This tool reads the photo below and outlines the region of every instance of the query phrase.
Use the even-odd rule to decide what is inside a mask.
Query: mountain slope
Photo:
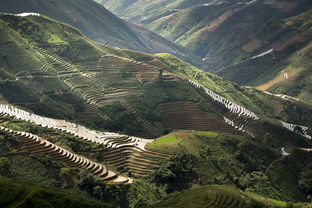
[[[107,200],[124,207],[146,207],[160,200],[164,195],[164,188],[179,190],[193,184],[209,184],[214,183],[229,184],[251,189],[266,196],[270,195],[277,199],[294,200],[305,200],[310,193],[308,187],[303,185],[309,178],[309,171],[311,140],[312,108],[305,103],[264,93],[254,88],[239,86],[220,77],[193,67],[175,56],[164,53],[153,55],[126,49],[120,49],[92,42],[71,26],[56,21],[42,15],[15,15],[6,14],[0,15],[1,53],[0,60],[1,125],[0,146],[1,150],[0,171],[8,177],[27,178],[34,182],[54,187],[61,187],[81,191],[99,199]],[[166,149],[160,149],[144,145],[152,142],[156,138],[177,130],[201,132],[192,134],[181,142]],[[104,185],[100,182],[132,182],[129,178],[134,180],[132,184],[116,185]],[[250,182],[260,179],[256,186],[251,186]],[[286,151],[289,157],[279,160]],[[117,175],[123,172],[126,176]],[[181,139],[173,137],[173,141]]]
[[[311,84],[308,78],[311,70],[310,59],[311,23],[311,2],[306,0],[292,2],[284,0],[279,1],[259,0],[255,1],[193,1],[187,5],[180,1],[152,1],[146,7],[139,0],[125,8],[121,6],[127,3],[112,5],[111,1],[104,2],[112,11],[116,10],[116,14],[123,9],[134,11],[127,13],[132,17],[131,21],[138,21],[136,17],[145,15],[148,19],[143,24],[148,28],[177,43],[189,48],[203,58],[203,63],[200,68],[213,72],[241,85],[247,85],[256,86],[260,89],[279,94],[285,94],[299,98],[306,102],[310,102]],[[160,4],[166,5],[162,7],[155,7]],[[140,8],[144,12],[136,13]],[[161,13],[162,9],[167,12]]]
[[[261,90],[268,90],[274,93],[287,94],[301,99],[306,102],[311,102],[311,62],[311,23],[309,20],[312,13],[311,8],[310,10],[297,16],[283,20],[285,23],[289,24],[293,23],[292,28],[296,28],[300,33],[294,35],[280,44],[280,46],[274,48],[261,56],[255,57],[217,71],[216,73],[239,84],[250,85],[256,86]],[[246,76],[241,76],[242,73]]]
[[[178,12],[171,16],[155,21],[147,26],[147,27],[180,44],[191,48],[205,59],[207,63],[206,69],[213,71],[218,69],[223,66],[227,66],[233,64],[243,58],[259,54],[276,46],[288,39],[295,34],[303,31],[309,29],[309,22],[305,21],[305,28],[285,27],[283,24],[283,19],[298,15],[307,10],[311,7],[311,2],[303,0],[293,3],[270,1],[261,0],[250,3],[239,3],[239,1],[230,1],[218,2],[208,5],[200,5],[185,9]],[[275,29],[279,24],[280,30]]]
[[[38,0],[34,1],[30,0],[24,1],[16,0],[12,1],[8,0],[0,0],[1,5],[0,12],[9,13],[16,13],[33,12],[40,13],[60,21],[74,26],[81,30],[82,33],[90,38],[90,39],[117,47],[133,49],[150,53],[161,52],[167,52],[172,53],[173,50],[181,57],[185,54],[192,56],[187,50],[157,35],[138,26],[134,26],[120,19],[100,5],[90,0],[82,0],[76,1],[72,0],[68,1],[48,1]]]
[[[23,181],[10,180],[0,177],[0,192],[2,197],[0,201],[0,205],[3,207],[6,207],[18,204],[18,206],[31,207],[38,206],[39,203],[44,206],[55,207],[91,207],[106,208],[114,206],[108,204],[91,199],[80,195],[78,196],[75,194],[70,194],[62,190],[54,189],[49,188],[28,183]]]
[[[171,14],[176,12],[181,9],[183,9],[197,4],[209,2],[212,0],[195,0],[191,1],[185,0],[161,0],[157,1],[139,0],[128,1],[126,0],[119,0],[115,1],[111,0],[94,0],[103,5],[113,12],[117,15],[131,22],[134,22],[140,24],[147,24],[155,20]]]
[[[162,208],[171,207],[182,208],[193,207],[195,208],[206,207],[204,206],[218,208],[224,207],[231,208],[231,207],[236,208],[245,207],[243,208],[256,207],[281,207],[279,206],[282,202],[278,203],[277,201],[275,205],[275,203],[269,199],[262,198],[262,200],[259,200],[258,196],[253,196],[241,191],[236,190],[232,187],[222,186],[210,186],[206,187],[196,188],[180,193],[176,193],[171,195],[166,199],[153,207]]]
[[[24,17],[9,15],[2,15],[2,33],[6,39],[8,36],[11,40],[5,40],[6,44],[1,45],[4,51],[11,52],[3,54],[1,93],[4,99],[11,103],[29,108],[37,113],[58,118],[77,120],[114,131],[122,131],[128,134],[151,138],[161,135],[170,125],[166,123],[165,114],[160,113],[174,102],[183,101],[180,107],[189,102],[188,108],[193,108],[195,114],[190,114],[190,122],[203,111],[212,112],[225,128],[229,125],[224,121],[223,116],[235,116],[230,114],[224,114],[223,107],[213,105],[209,97],[203,91],[199,91],[190,84],[187,79],[197,80],[214,92],[224,96],[228,100],[249,109],[259,115],[270,116],[294,123],[310,126],[312,121],[307,117],[298,115],[299,111],[306,112],[302,115],[309,115],[310,107],[300,103],[291,103],[277,98],[273,100],[281,105],[280,110],[271,105],[270,96],[251,89],[243,89],[216,76],[201,71],[172,56],[164,54],[157,56],[126,50],[119,50],[103,45],[96,46],[84,37],[75,29],[42,16],[28,16]],[[17,59],[15,49],[21,54]],[[12,96],[12,92],[19,96]],[[212,115],[207,113],[207,118]],[[130,119],[134,124],[129,124]],[[15,34],[10,36],[4,34]]]

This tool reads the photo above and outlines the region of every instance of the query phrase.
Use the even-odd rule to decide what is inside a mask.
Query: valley
[[[36,207],[40,204],[45,207],[169,207],[290,207],[307,208],[311,206],[312,120],[310,69],[311,58],[310,43],[310,2],[305,0],[289,1],[220,1],[198,0],[194,1],[176,0],[147,1],[143,0],[125,1],[98,0],[60,1],[27,0],[17,6],[18,0],[0,0],[0,123],[0,207]],[[116,16],[110,10],[121,17]]]
[[[252,86],[278,94],[286,94],[301,99],[305,102],[310,103],[310,88],[311,54],[310,50],[311,36],[311,2],[303,0],[292,2],[286,0],[276,1],[259,0],[255,1],[214,1],[210,0],[194,1],[158,1],[148,2],[144,0],[130,2],[121,0],[116,4],[109,0],[100,2],[116,14],[128,20],[144,26],[182,46],[186,47],[202,58],[202,62],[197,66],[207,71],[215,73],[227,79],[243,86]],[[126,10],[128,16],[124,16],[120,12]]]

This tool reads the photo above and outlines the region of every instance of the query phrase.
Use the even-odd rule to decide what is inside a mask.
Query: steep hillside
[[[0,3],[1,7],[0,12],[9,13],[20,13],[31,12],[40,13],[57,20],[71,25],[78,28],[85,35],[93,40],[117,47],[126,48],[152,53],[159,52],[164,52],[173,53],[173,51],[182,58],[186,54],[192,57],[192,54],[185,49],[157,35],[138,26],[135,26],[120,19],[100,5],[91,0],[75,0],[63,1],[59,0],[55,1],[35,0],[36,1],[28,0],[24,1],[16,0],[1,0]]]
[[[220,208],[224,207],[231,208],[231,207],[235,208],[272,207],[281,207],[280,205],[285,203],[276,201],[275,204],[273,200],[263,198],[259,201],[259,196],[251,196],[244,192],[236,190],[232,187],[222,186],[210,186],[206,187],[196,188],[183,192],[170,195],[167,199],[153,207],[157,208],[164,208],[168,207],[175,208],[184,208],[191,207],[198,208],[205,207]]]
[[[222,1],[207,5],[203,4],[182,10],[169,17],[160,19],[146,26],[147,27],[180,44],[190,48],[203,57],[207,64],[205,68],[212,71],[216,70],[223,66],[227,66],[238,62],[244,58],[252,57],[272,48],[276,47],[293,36],[310,28],[308,20],[300,23],[306,26],[303,28],[289,25],[284,19],[295,16],[307,10],[311,7],[311,2],[305,0],[297,1],[296,3],[260,0],[249,3],[239,3],[239,1]],[[302,40],[300,45],[304,45],[306,40]]]
[[[154,55],[125,49],[120,49],[93,42],[81,34],[77,29],[44,16],[35,14],[21,15],[2,14],[0,18],[0,60],[0,91],[1,95],[0,116],[0,173],[6,177],[24,179],[47,186],[67,189],[72,192],[78,192],[123,207],[147,207],[160,201],[170,191],[186,189],[191,185],[216,184],[231,185],[277,199],[296,201],[305,201],[312,192],[309,185],[310,173],[312,112],[311,105],[285,97],[274,96],[249,87],[243,88],[220,77],[200,70],[190,65],[173,55],[162,53]],[[185,132],[185,137],[174,136],[176,129]],[[220,194],[220,199],[230,198],[227,194]],[[163,137],[158,140],[152,138]]]
[[[129,134],[149,138],[154,138],[161,135],[169,129],[184,128],[195,128],[181,123],[177,126],[166,118],[175,111],[169,106],[179,102],[175,109],[183,115],[185,111],[189,113],[187,122],[192,123],[205,112],[206,119],[214,118],[216,122],[214,126],[205,124],[205,120],[201,120],[201,124],[197,126],[197,130],[213,130],[216,126],[220,127],[220,131],[238,131],[232,129],[230,120],[236,120],[234,126],[241,120],[239,126],[258,118],[255,114],[272,117],[292,123],[304,125],[311,127],[312,120],[308,116],[311,108],[299,102],[291,102],[259,92],[251,88],[241,88],[214,75],[203,72],[185,63],[173,56],[162,54],[155,56],[128,50],[119,50],[103,45],[95,45],[84,37],[75,29],[42,16],[31,15],[24,17],[9,15],[1,15],[3,42],[2,69],[1,93],[4,100],[30,109],[37,113],[58,118],[64,118],[82,122],[97,128],[123,132]],[[201,83],[210,90],[208,93],[193,86],[191,80]],[[222,95],[227,100],[221,100],[221,105],[215,105],[213,101],[217,95]],[[278,103],[280,107],[272,106],[272,102]],[[246,118],[240,119],[244,112]],[[233,102],[243,107],[233,105]],[[16,96],[12,96],[13,91]]]
[[[255,86],[260,90],[265,90],[271,92],[271,93],[288,95],[299,99],[305,102],[312,103],[311,96],[312,98],[311,89],[312,86],[311,79],[312,68],[311,63],[311,42],[309,44],[286,58],[278,57],[279,53],[274,51],[263,56],[250,59],[238,64],[216,71],[217,74],[242,85],[248,85]]]
[[[210,1],[191,1],[187,5],[186,1],[154,1],[143,4],[144,1],[121,1],[113,5],[112,1],[103,1],[105,5],[117,14],[122,16],[121,11],[129,11],[125,14],[130,15],[129,20],[142,23],[146,27],[179,44],[185,46],[202,57],[203,64],[199,63],[201,68],[213,72],[241,85],[249,85],[278,94],[285,94],[299,98],[306,102],[310,102],[311,84],[309,76],[311,69],[310,60],[311,20],[311,2],[306,0],[291,2],[286,0],[276,1],[267,0],[247,1]]]
[[[186,0],[160,0],[156,1],[140,0],[134,0],[130,1],[124,0],[116,0],[118,1],[110,0],[94,0],[103,5],[113,12],[117,15],[131,22],[134,22],[140,24],[148,24],[155,20],[172,14],[180,10],[197,4],[211,2],[211,0],[194,0],[190,1]]]
[[[140,139],[114,133],[94,131],[70,122],[62,120],[56,120],[40,116],[6,105],[1,105],[0,122],[0,142],[1,146],[0,163],[0,174],[5,177],[17,179],[19,181],[29,181],[33,183],[64,190],[80,195],[85,195],[106,202],[124,207],[129,207],[129,203],[136,203],[135,200],[140,199],[138,192],[149,190],[149,199],[143,199],[145,205],[156,201],[164,194],[162,189],[150,184],[145,183],[138,179],[138,176],[145,176],[160,166],[157,164],[164,160],[169,155],[146,150],[147,155],[142,154],[143,149],[135,146]],[[52,203],[63,203],[62,198],[54,202],[54,196],[59,194],[57,190],[48,192],[42,187],[42,195],[37,195],[38,187],[34,187],[33,192],[28,192],[25,185],[21,190],[14,186],[2,196],[8,196],[0,199],[0,204],[11,204],[19,202],[23,204],[40,203],[34,199],[45,201],[45,204]],[[77,204],[76,198],[69,195],[64,195],[68,200],[69,207],[71,202]],[[122,163],[122,167],[111,163],[112,160]],[[0,179],[1,188],[7,184],[1,184],[2,179]],[[136,198],[128,197],[135,194]],[[25,198],[25,201],[18,201]],[[29,193],[26,197],[24,193]]]
[[[256,56],[229,67],[217,71],[216,73],[239,84],[250,85],[257,86],[258,89],[263,90],[268,90],[273,93],[290,95],[311,103],[311,63],[312,56],[311,55],[311,27],[311,21],[312,9],[295,17],[284,19],[287,24],[293,24],[293,28],[295,27],[302,32],[293,36],[289,39],[283,42],[277,47],[260,56]],[[240,75],[244,73],[244,77]]]
[[[180,193],[176,193],[168,196],[168,198],[152,207],[159,208],[185,208],[190,207],[199,208],[203,207],[220,208],[225,207],[229,208],[231,207],[235,208],[262,207],[286,207],[307,208],[312,205],[307,203],[306,204],[300,203],[294,204],[275,200],[246,192],[243,192],[232,187],[224,186],[208,186],[206,187],[196,188]]]
[[[70,194],[62,190],[56,189],[51,190],[51,188],[36,185],[22,181],[10,180],[0,177],[0,191],[1,195],[0,202],[0,206],[3,207],[19,206],[20,207],[38,207],[38,205],[47,207],[56,208],[75,208],[79,207],[106,208],[113,207],[112,205],[108,204],[80,195],[74,194]]]
[[[307,193],[303,187],[303,182],[309,184],[303,177],[309,177],[308,170],[310,170],[311,156],[311,152],[298,148],[300,139],[292,137],[292,142],[298,141],[299,143],[295,144],[290,144],[281,132],[279,134],[283,139],[266,135],[265,138],[246,139],[241,136],[236,136],[214,132],[192,131],[184,131],[180,130],[169,134],[157,139],[151,143],[147,144],[148,149],[170,152],[175,152],[175,156],[171,158],[152,174],[152,180],[160,184],[167,184],[169,189],[178,190],[184,189],[193,185],[198,184],[204,185],[211,184],[234,185],[243,190],[259,194],[263,196],[285,201],[300,201],[305,199]],[[306,158],[300,161],[299,158]]]

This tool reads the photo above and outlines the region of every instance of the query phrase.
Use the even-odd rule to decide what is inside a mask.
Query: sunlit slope
[[[180,1],[160,1],[144,2],[139,0],[134,2],[119,1],[115,5],[110,1],[101,1],[112,11],[121,16],[143,24],[148,28],[177,43],[187,47],[202,57],[202,61],[197,63],[201,68],[213,72],[241,85],[250,85],[262,90],[267,90],[279,94],[285,94],[299,98],[306,102],[310,102],[309,98],[311,85],[308,78],[311,70],[310,61],[311,20],[311,1],[303,0],[294,2],[284,1],[269,1],[265,0],[249,1],[194,1],[190,2]],[[129,11],[123,15],[121,11]]]
[[[66,192],[60,189],[52,189],[44,186],[40,186],[29,183],[28,182],[12,180],[4,178],[0,178],[0,182],[1,186],[0,190],[1,196],[0,205],[3,207],[7,207],[13,204],[18,204],[19,206],[23,206],[27,207],[32,206],[36,206],[39,204],[46,206],[53,207],[86,207],[108,208],[113,206],[107,203],[101,202],[94,199],[88,198],[84,196]]]
[[[170,207],[183,208],[192,207],[197,208],[204,207],[223,208],[221,207],[233,208],[272,207],[278,207],[287,203],[275,201],[275,202],[257,195],[250,195],[246,193],[232,187],[222,186],[209,186],[207,187],[196,188],[180,193],[176,193],[171,195],[165,200],[154,206],[156,208],[163,208]]]
[[[285,19],[291,17],[298,15],[308,10],[311,6],[310,2],[304,0],[293,3],[285,1],[282,2],[261,0],[250,3],[235,1],[230,1],[216,2],[207,6],[203,4],[185,9],[165,18],[160,19],[148,25],[147,27],[180,44],[189,47],[203,57],[206,64],[203,68],[213,71],[221,67],[230,65],[268,50],[280,44],[294,35],[308,29],[309,19],[303,20],[302,24],[305,24],[305,28],[297,28],[296,25],[287,25]]]
[[[212,4],[208,6],[201,5],[182,10],[171,16],[154,22],[148,27],[153,30],[159,32],[164,36],[178,43],[194,49],[197,53],[203,56],[204,63],[202,67],[241,85],[246,85],[259,86],[258,89],[265,90],[280,94],[285,94],[303,99],[303,101],[310,102],[309,96],[311,85],[309,79],[311,68],[310,64],[311,60],[310,54],[311,26],[311,4],[307,1],[299,1],[295,3],[287,2],[254,1],[247,4],[237,4],[234,2],[225,2],[218,4]]]
[[[54,19],[68,24],[78,28],[81,32],[89,38],[95,41],[104,43],[115,47],[126,48],[152,53],[159,52],[164,52],[175,53],[181,57],[186,54],[192,57],[192,53],[168,40],[167,40],[156,34],[138,26],[133,25],[119,18],[106,9],[101,5],[91,0],[75,0],[62,1],[60,0],[54,1],[36,0],[37,1],[28,0],[22,1],[18,0],[1,0],[0,3],[1,7],[0,12],[7,13],[20,13],[31,12],[40,13]],[[190,58],[191,61],[194,58]]]
[[[261,90],[267,90],[279,94],[285,94],[299,98],[306,102],[311,102],[310,96],[311,90],[311,83],[310,79],[311,75],[311,23],[310,18],[312,10],[310,10],[292,18],[285,19],[282,26],[289,30],[293,30],[294,35],[283,41],[275,47],[263,53],[228,67],[216,71],[216,73],[241,85],[252,85]],[[294,32],[295,30],[299,31],[299,33]],[[285,35],[287,35],[287,31],[285,31]]]
[[[292,103],[260,92],[252,88],[242,88],[219,77],[202,71],[169,54],[160,54],[156,56],[134,51],[117,49],[99,44],[95,44],[81,35],[79,31],[67,25],[61,24],[43,16],[28,16],[24,17],[8,15],[1,15],[3,34],[13,33],[17,36],[4,36],[11,38],[10,45],[0,45],[5,49],[12,52],[3,57],[1,98],[10,103],[28,108],[39,114],[82,122],[94,127],[149,138],[155,138],[173,129],[194,129],[198,130],[227,132],[236,134],[245,133],[252,136],[265,133],[261,127],[252,127],[258,123],[257,118],[262,116],[271,117],[292,123],[310,127],[312,121],[308,116],[311,108],[299,102]],[[212,96],[223,96],[227,104],[236,103],[231,107],[217,102]],[[210,90],[210,94],[195,86],[189,81],[201,83]],[[16,50],[22,55],[18,57],[14,56]],[[272,102],[278,104],[276,109]],[[302,111],[304,116],[298,116]],[[247,128],[249,121],[251,125]]]
[[[174,13],[182,9],[195,5],[202,3],[213,2],[210,0],[195,0],[191,1],[185,0],[156,0],[158,1],[138,0],[131,1],[123,0],[116,0],[118,1],[110,0],[95,0],[105,6],[108,9],[117,15],[132,22],[143,24],[147,24],[155,20],[166,16]]]

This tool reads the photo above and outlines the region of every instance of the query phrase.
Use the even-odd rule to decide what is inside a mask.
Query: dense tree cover
[[[151,181],[160,184],[166,184],[169,192],[186,189],[195,184],[207,185],[212,184],[229,185],[233,185],[243,190],[252,192],[276,199],[289,201],[310,199],[311,191],[310,177],[311,170],[311,166],[305,166],[307,162],[302,159],[311,160],[311,155],[306,152],[294,149],[291,155],[285,157],[280,154],[278,149],[273,148],[272,144],[264,143],[258,140],[252,141],[235,136],[225,135],[219,135],[217,138],[209,139],[202,136],[195,135],[192,139],[194,143],[200,142],[201,146],[196,152],[181,153],[169,159],[157,170],[150,176]],[[272,139],[272,135],[265,136]]]

